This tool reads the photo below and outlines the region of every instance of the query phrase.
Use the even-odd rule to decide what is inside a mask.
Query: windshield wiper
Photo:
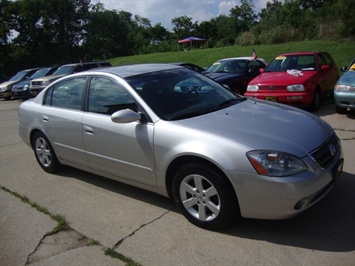
[[[241,98],[234,99],[230,99],[223,102],[218,105],[213,109],[216,110],[217,110],[225,108],[233,105],[246,100],[248,98],[244,97],[239,97]]]
[[[178,120],[183,119],[190,118],[201,115],[208,113],[210,111],[205,111],[201,112],[189,112],[177,115],[177,116],[172,117],[167,120],[171,121],[174,120]]]

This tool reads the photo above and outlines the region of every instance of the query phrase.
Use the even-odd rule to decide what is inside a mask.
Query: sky
[[[225,1],[217,0],[91,0],[92,4],[100,3],[104,4],[104,9],[109,10],[126,11],[134,15],[138,15],[141,17],[149,19],[152,26],[153,26],[159,23],[165,28],[170,31],[172,31],[173,26],[171,22],[172,19],[177,17],[186,16],[192,18],[192,22],[196,22],[200,23],[204,21],[208,21],[220,15],[229,15],[232,8],[240,4],[240,0],[223,0]],[[270,0],[253,0],[254,6],[254,12],[258,13],[261,9],[265,7],[267,2],[273,2]]]

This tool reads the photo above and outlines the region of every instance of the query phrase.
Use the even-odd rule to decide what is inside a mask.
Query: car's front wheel
[[[192,223],[202,228],[213,230],[221,229],[231,223],[235,218],[238,213],[238,203],[233,189],[232,189],[230,184],[223,175],[216,170],[202,164],[191,163],[181,167],[177,172],[173,181],[173,195],[175,203],[185,217]]]
[[[320,103],[321,99],[320,90],[317,88],[315,91],[313,98],[312,104],[311,107],[311,111],[314,112],[318,111],[320,107]]]
[[[34,136],[33,137],[33,142],[32,142],[35,155],[36,158],[39,164],[43,170],[49,173],[53,173],[59,169],[61,165],[57,158],[57,157],[50,143],[47,138],[44,134],[40,132],[36,132]]]
[[[347,108],[341,107],[336,105],[335,108],[336,108],[336,112],[339,114],[346,114],[347,112]]]

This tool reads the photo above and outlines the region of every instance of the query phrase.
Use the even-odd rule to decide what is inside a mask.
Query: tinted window
[[[294,55],[284,56],[280,55],[282,56],[278,56],[269,64],[265,70],[265,72],[274,72],[297,69],[298,70],[314,70],[316,69],[315,65],[314,56],[312,55]]]
[[[73,72],[74,68],[74,66],[72,65],[68,66],[68,65],[66,66],[62,66],[57,69],[53,74],[54,75],[70,74]]]
[[[322,54],[325,60],[326,64],[328,64],[332,66],[333,66],[334,63],[332,59],[329,54],[325,53],[323,54]]]
[[[81,110],[82,99],[86,78],[73,78],[73,79],[63,81],[63,82],[59,83],[52,87],[48,90],[44,101],[44,105],[48,105],[56,107],[71,109],[77,110]]]
[[[110,79],[101,77],[93,77],[90,81],[88,111],[91,112],[110,115],[117,111],[124,109],[130,109],[134,111],[138,111],[137,106],[132,96],[120,85],[114,81]]]
[[[126,78],[126,80],[137,92],[141,97],[158,116],[165,120],[177,120],[200,115],[214,111],[219,108],[226,108],[230,102],[232,104],[241,99],[240,97],[233,94],[214,81],[199,73],[188,70],[183,67],[178,69],[172,69],[155,73],[150,73]]]
[[[264,68],[266,66],[263,63],[257,60],[255,61],[250,61],[248,65],[248,72],[257,72],[260,68]]]
[[[324,56],[318,55],[318,60],[319,66],[326,65],[326,61],[325,60],[323,57]]]

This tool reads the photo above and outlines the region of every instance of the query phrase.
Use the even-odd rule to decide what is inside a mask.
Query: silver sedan
[[[64,77],[50,85],[35,98],[21,104],[18,114],[19,135],[31,147],[40,166],[49,173],[59,170],[61,165],[67,165],[171,197],[186,218],[195,225],[208,229],[217,230],[227,225],[239,217],[266,219],[284,219],[297,215],[317,202],[329,192],[342,170],[343,161],[340,143],[332,128],[325,122],[311,114],[289,106],[246,98],[235,94],[203,75],[180,66],[163,64],[143,64],[92,70]]]

